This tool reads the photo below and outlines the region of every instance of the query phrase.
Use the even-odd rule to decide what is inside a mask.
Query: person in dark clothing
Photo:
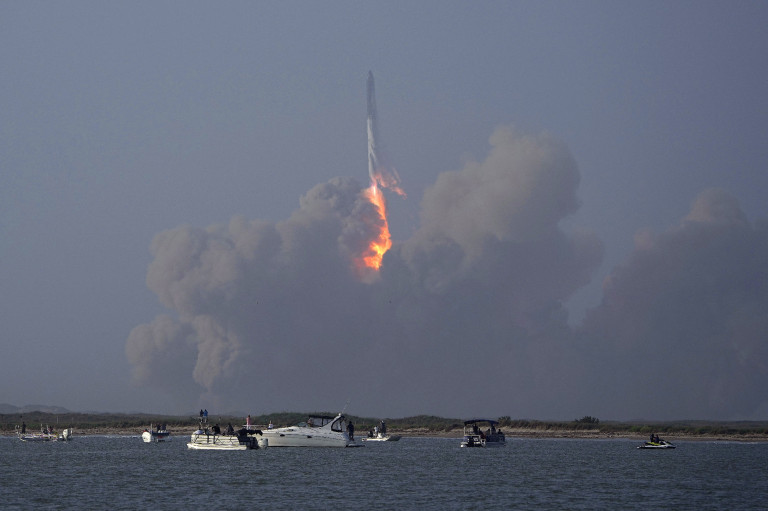
[[[347,426],[347,430],[350,441],[354,441],[354,424],[350,421],[349,421]]]

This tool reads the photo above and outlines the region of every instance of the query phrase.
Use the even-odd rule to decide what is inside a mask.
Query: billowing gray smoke
[[[423,197],[420,227],[410,239],[396,244],[384,257],[379,280],[362,284],[349,264],[371,238],[371,204],[361,197],[362,185],[350,179],[336,178],[309,191],[289,219],[277,223],[240,218],[208,228],[181,227],[156,235],[147,282],[171,313],[132,330],[125,349],[139,383],[158,384],[175,393],[180,412],[199,407],[257,412],[341,409],[349,398],[351,413],[376,416],[403,416],[422,413],[450,416],[481,415],[570,419],[587,414],[611,418],[722,418],[749,413],[761,404],[766,380],[768,233],[765,224],[750,225],[734,199],[716,191],[703,194],[682,224],[659,236],[640,236],[635,254],[608,279],[603,305],[592,311],[577,332],[569,327],[562,303],[590,280],[602,257],[602,243],[591,234],[566,234],[558,224],[577,209],[578,169],[564,144],[546,135],[525,135],[500,127],[491,138],[491,150],[484,160],[467,164],[463,170],[443,173]]]
[[[753,225],[748,222],[735,198],[720,190],[707,190],[697,199],[690,212],[679,225],[659,235],[641,233],[636,238],[636,248],[627,263],[615,269],[605,283],[603,303],[586,318],[584,331],[594,344],[593,358],[601,366],[594,373],[597,380],[596,391],[604,403],[604,410],[616,410],[624,416],[643,418],[721,418],[748,417],[762,406],[762,413],[768,412],[764,390],[768,383],[768,225],[764,222]]]
[[[374,284],[359,283],[349,263],[372,236],[367,218],[373,206],[361,197],[362,185],[341,177],[315,187],[302,198],[298,210],[287,220],[276,223],[240,218],[206,229],[184,226],[159,234],[152,243],[153,259],[146,282],[176,317],[163,316],[130,332],[126,350],[139,382],[188,383],[191,374],[207,405],[263,410],[339,409],[350,397],[356,412],[378,415],[420,413],[512,413],[523,408],[530,413],[552,413],[550,402],[571,385],[556,385],[568,372],[567,351],[558,341],[568,329],[561,302],[587,281],[601,258],[601,244],[592,236],[568,238],[556,224],[577,208],[578,170],[564,145],[546,136],[523,136],[501,128],[491,138],[492,149],[486,160],[443,175],[424,197],[421,227],[414,237],[386,253],[380,279]],[[180,403],[185,411],[199,404]],[[179,396],[187,396],[189,388],[179,388]]]

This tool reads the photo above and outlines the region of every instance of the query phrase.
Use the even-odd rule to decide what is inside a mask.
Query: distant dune
[[[71,411],[65,408],[56,406],[31,404],[33,405],[17,406],[5,403],[0,403],[0,414],[29,413],[37,411],[45,413],[58,414],[72,413]]]

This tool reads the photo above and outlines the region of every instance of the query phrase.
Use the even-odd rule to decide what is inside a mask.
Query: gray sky
[[[605,419],[768,418],[768,171],[768,75],[766,71],[768,4],[760,2],[440,2],[3,2],[0,7],[0,301],[0,403],[60,405],[75,410],[185,413],[201,407],[222,411],[339,410],[347,403],[352,414],[397,417],[422,413],[458,417],[478,415],[563,419],[592,415]],[[378,278],[361,282],[349,265],[369,233],[368,206],[359,193],[367,184],[366,81],[369,69],[375,74],[381,144],[399,173],[407,198],[387,194],[393,248],[385,255]]]

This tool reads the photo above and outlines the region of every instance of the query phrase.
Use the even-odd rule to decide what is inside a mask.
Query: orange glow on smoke
[[[364,197],[368,199],[376,208],[379,214],[378,219],[381,223],[378,234],[371,240],[365,254],[361,258],[362,264],[367,268],[377,270],[380,268],[383,256],[392,246],[391,238],[386,217],[386,200],[382,192],[378,190],[376,183],[372,183],[370,187],[363,192]]]
[[[353,265],[358,277],[364,282],[373,283],[378,277],[384,254],[392,247],[392,242],[387,219],[387,203],[383,192],[385,188],[405,198],[406,194],[399,186],[399,177],[394,168],[388,169],[382,167],[371,171],[369,168],[370,186],[361,192],[363,198],[372,205],[373,214],[367,214],[363,220],[366,225],[370,237],[361,249],[361,253],[354,257]]]

